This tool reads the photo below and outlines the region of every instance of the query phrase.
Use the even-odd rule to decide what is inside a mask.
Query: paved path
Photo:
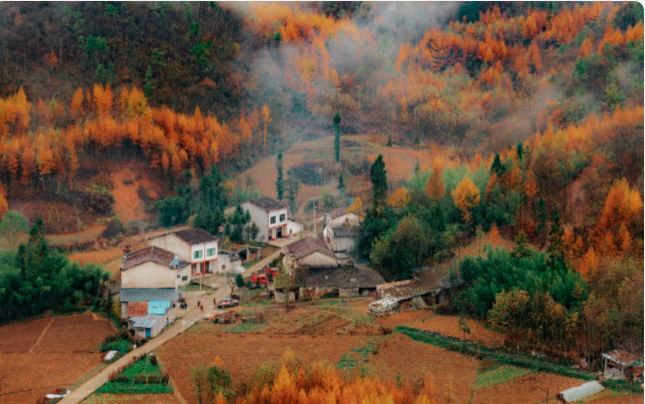
[[[186,330],[199,320],[205,318],[205,316],[214,314],[217,310],[213,305],[212,299],[225,297],[223,286],[215,291],[215,292],[205,296],[203,300],[205,309],[203,313],[197,308],[196,304],[189,303],[190,310],[186,311],[178,309],[178,315],[182,316],[167,328],[160,334],[152,339],[142,346],[132,351],[109,366],[104,370],[75,390],[59,402],[61,404],[78,404],[93,393],[104,384],[108,382],[108,375],[122,366],[126,365],[133,357],[150,352],[157,348]],[[254,272],[262,268],[271,261],[279,256],[281,250],[279,250],[255,264],[244,272],[243,276],[249,276]]]

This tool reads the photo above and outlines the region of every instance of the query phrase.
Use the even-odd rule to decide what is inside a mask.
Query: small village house
[[[305,267],[299,268],[296,272],[296,283],[299,288],[298,294],[301,299],[311,299],[326,295],[338,296],[343,297],[376,295],[376,289],[378,285],[385,283],[384,279],[379,275],[370,271],[353,266],[340,267],[336,266],[334,267],[315,268]]]
[[[148,239],[148,245],[159,247],[172,252],[181,260],[191,263],[191,269],[189,275],[183,275],[181,279],[183,281],[219,273],[220,271],[218,260],[218,239],[214,236],[202,229],[198,228],[194,228],[168,233]]]
[[[159,334],[163,328],[176,320],[176,303],[179,297],[176,289],[172,288],[144,288],[140,289],[121,289],[122,318],[127,318],[128,324],[128,329],[132,331],[137,338],[150,338]]]
[[[177,285],[187,284],[190,280],[190,262],[179,260],[175,261],[175,254],[159,247],[151,246],[130,254],[129,249],[124,250],[123,260],[121,266],[121,282],[120,299],[123,318],[127,319],[129,329],[139,338],[145,338],[154,337],[167,325],[174,321],[176,317],[176,303],[178,299]]]
[[[317,267],[330,267],[337,266],[337,259],[334,253],[323,240],[307,237],[289,244],[285,247],[284,263],[286,268],[293,269],[298,266]]]
[[[249,211],[252,220],[260,230],[258,234],[258,240],[267,241],[289,236],[290,234],[288,222],[288,211],[286,205],[271,198],[267,197],[263,197],[258,199],[252,200],[244,203],[240,206],[246,211]]]
[[[360,221],[358,216],[352,213],[347,214],[347,207],[338,207],[326,213],[324,217],[325,222],[325,226],[323,230],[323,238],[330,248],[335,252],[344,252],[349,253],[354,251],[356,247],[356,241],[358,237]]]

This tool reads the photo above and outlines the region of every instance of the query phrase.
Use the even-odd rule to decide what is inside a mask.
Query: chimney
[[[131,244],[130,246],[129,244],[124,246],[123,251],[122,263],[121,264],[120,270],[123,271],[123,267],[125,262],[128,258],[130,256],[131,250]]]

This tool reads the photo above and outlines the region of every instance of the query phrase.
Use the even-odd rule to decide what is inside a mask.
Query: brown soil
[[[0,354],[24,353],[28,353],[29,351],[40,337],[42,333],[51,321],[51,318],[43,318],[45,319],[29,321],[25,323],[16,323],[0,327]]]
[[[88,352],[91,350],[98,352],[99,344],[107,335],[116,332],[116,330],[112,323],[100,317],[97,319],[90,314],[82,315],[55,318],[53,323],[49,328],[42,339],[33,350],[33,353],[72,352]]]
[[[192,394],[193,385],[190,379],[190,369],[203,365],[209,365],[218,354],[223,362],[225,368],[231,371],[233,378],[237,374],[255,371],[268,362],[279,360],[288,348],[307,362],[316,360],[329,362],[335,364],[353,348],[365,345],[366,337],[342,336],[263,335],[259,334],[227,334],[193,333],[187,332],[173,339],[158,349],[158,354],[175,382],[175,386],[181,393],[188,403],[197,403],[196,397]]]
[[[321,309],[310,308],[306,307],[299,307],[287,313],[281,310],[277,310],[267,313],[266,318],[269,322],[269,325],[259,330],[260,333],[273,334],[300,335],[360,335],[373,336],[382,334],[378,327],[359,321],[352,321],[351,318]]]
[[[170,394],[94,394],[82,402],[85,404],[108,404],[106,403],[114,404],[118,403],[129,404],[179,404],[180,402],[174,395]]]
[[[451,316],[438,315],[407,324],[407,326],[423,330],[430,330],[448,336],[459,338],[464,338],[464,333],[459,327],[459,316]],[[484,345],[491,346],[503,346],[504,340],[504,335],[487,329],[483,323],[473,319],[467,319],[466,322],[471,331],[471,334],[466,334],[466,339],[477,342]]]
[[[125,225],[131,221],[147,221],[152,217],[144,209],[144,203],[138,193],[139,187],[143,187],[147,192],[147,196],[152,200],[158,199],[160,193],[155,184],[148,176],[146,170],[142,170],[141,167],[137,168],[130,166],[111,173],[110,178],[114,187],[111,192],[115,199],[114,211],[120,218]]]
[[[395,333],[382,342],[376,355],[372,356],[371,363],[375,365],[382,376],[392,378],[399,372],[407,381],[413,381],[423,376],[428,372],[433,376],[436,387],[440,397],[439,402],[444,403],[450,402],[446,395],[451,389],[456,403],[468,403],[475,385],[479,361],[445,350],[415,341],[399,333]],[[492,403],[497,401],[488,401]]]
[[[86,372],[100,363],[102,355],[98,353],[91,354],[87,353],[49,353],[33,354],[24,353],[20,354],[0,354],[0,402],[32,403],[45,394],[53,392],[56,388],[64,388],[75,381]]]
[[[475,392],[472,400],[472,404],[486,404],[490,403],[509,404],[533,404],[546,401],[547,389],[554,398],[557,393],[580,385],[585,382],[581,380],[551,374],[541,373],[534,373],[506,383],[500,384],[481,390]]]
[[[638,395],[632,394],[630,403],[630,398],[628,392],[619,392],[608,390],[606,390],[578,401],[576,403],[604,404],[641,404],[645,401],[643,395]],[[561,404],[558,401],[557,404]]]
[[[389,316],[375,319],[374,322],[380,325],[385,327],[392,328],[402,325],[407,325],[412,322],[431,316],[433,313],[428,310],[416,310],[396,314]]]

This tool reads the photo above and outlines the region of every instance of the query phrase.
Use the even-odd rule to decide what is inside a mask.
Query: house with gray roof
[[[337,266],[337,259],[334,253],[323,240],[317,239],[311,237],[307,237],[289,244],[285,247],[285,253],[284,262],[286,267],[292,269],[298,266],[313,267],[330,267]]]
[[[264,197],[246,202],[241,205],[242,210],[250,212],[251,220],[260,230],[257,237],[258,241],[267,241],[274,240],[278,238],[289,237],[293,231],[288,224],[288,210],[286,205],[269,197]]]
[[[193,279],[215,274],[219,273],[220,269],[218,259],[218,238],[204,230],[199,228],[192,228],[167,233],[148,239],[148,246],[158,247],[171,252],[181,260],[190,263],[190,270],[188,274],[182,276],[182,280],[189,282]]]

